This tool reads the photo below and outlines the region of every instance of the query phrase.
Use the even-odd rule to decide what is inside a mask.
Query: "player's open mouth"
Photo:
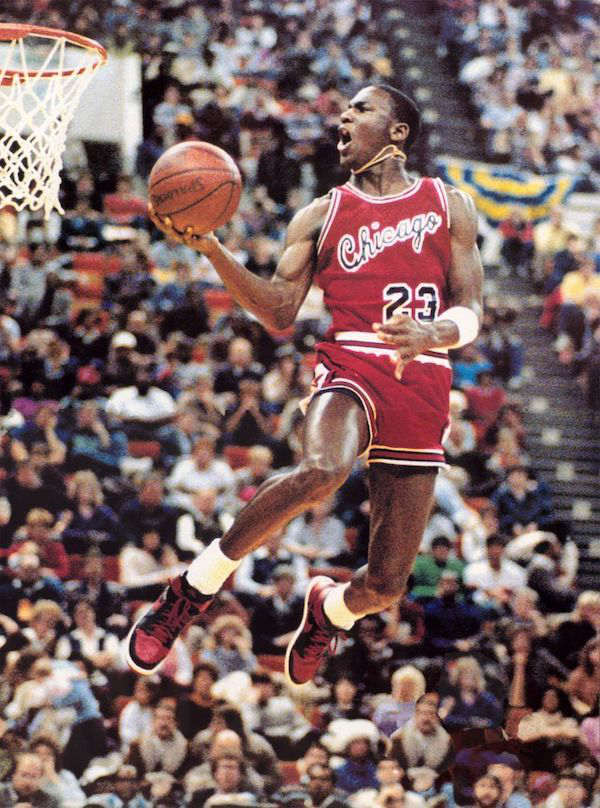
[[[341,128],[338,130],[339,134],[339,138],[337,148],[340,153],[344,153],[347,149],[350,144],[352,139],[350,134],[345,128]]]

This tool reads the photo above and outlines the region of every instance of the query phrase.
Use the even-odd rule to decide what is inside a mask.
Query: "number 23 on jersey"
[[[432,283],[421,283],[414,289],[406,283],[399,282],[389,284],[383,288],[383,299],[385,303],[382,310],[382,323],[388,322],[396,315],[407,315],[421,322],[430,322],[436,319],[440,305],[440,296],[437,286]]]

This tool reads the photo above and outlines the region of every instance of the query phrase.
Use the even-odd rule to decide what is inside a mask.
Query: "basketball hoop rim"
[[[82,74],[90,70],[93,72],[107,62],[107,53],[105,48],[98,42],[90,38],[64,30],[44,27],[28,24],[0,23],[0,42],[23,39],[30,36],[56,40],[63,39],[88,51],[94,51],[97,55],[97,60],[90,65],[64,70],[27,71],[15,69],[6,69],[0,82],[1,86],[11,85],[15,81],[27,80],[31,78],[42,78],[67,77]]]

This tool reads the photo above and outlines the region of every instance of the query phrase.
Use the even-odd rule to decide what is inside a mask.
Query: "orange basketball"
[[[149,179],[149,192],[151,204],[159,217],[169,217],[177,230],[182,231],[190,225],[197,234],[207,233],[221,226],[231,219],[238,207],[241,193],[241,175],[233,159],[223,150],[207,142],[195,141],[186,141],[170,147],[158,160],[153,167]]]

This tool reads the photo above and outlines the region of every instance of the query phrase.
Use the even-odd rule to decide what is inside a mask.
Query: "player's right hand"
[[[195,234],[193,227],[186,227],[183,232],[175,228],[171,219],[167,216],[163,218],[158,215],[154,210],[150,202],[148,205],[148,216],[158,229],[159,229],[169,238],[185,245],[205,255],[210,258],[219,244],[219,242],[212,232],[201,234]]]

